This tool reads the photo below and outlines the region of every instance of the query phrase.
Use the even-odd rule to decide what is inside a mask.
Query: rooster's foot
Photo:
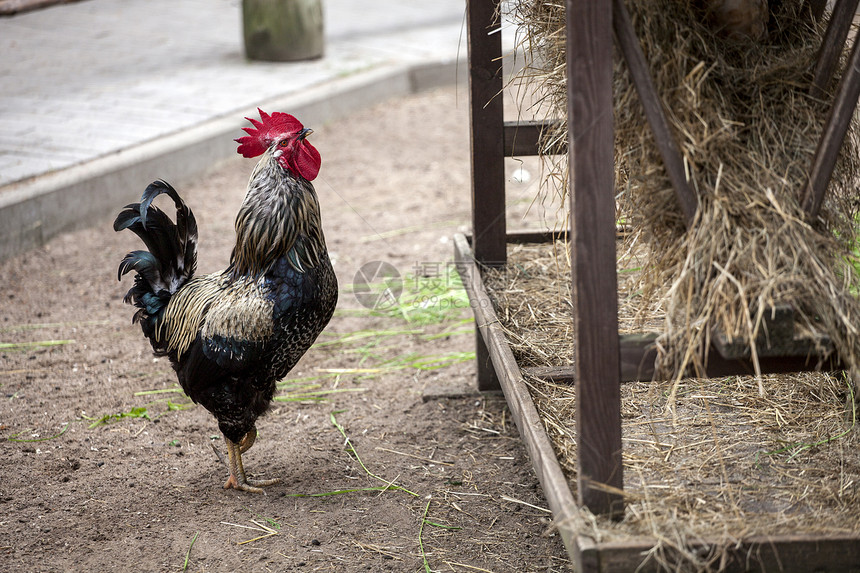
[[[224,485],[224,489],[235,489],[252,493],[264,493],[263,487],[277,484],[281,481],[279,478],[260,480],[245,478],[244,482],[231,473]]]
[[[252,445],[256,436],[256,430],[252,428],[252,431],[248,432],[238,444],[225,437],[228,452],[229,462],[228,463],[230,474],[224,485],[224,489],[234,489],[254,493],[263,493],[263,487],[280,483],[280,479],[275,478],[263,480],[251,479],[246,476],[241,456],[242,452]]]

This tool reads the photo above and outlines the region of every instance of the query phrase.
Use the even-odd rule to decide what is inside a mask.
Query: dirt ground
[[[371,261],[387,261],[404,277],[404,295],[419,288],[410,273],[448,283],[452,233],[465,229],[469,220],[468,111],[462,85],[383,104],[344,121],[313,127],[324,166],[315,184],[321,199],[326,236],[342,289],[338,310],[327,331],[289,376],[280,394],[296,401],[276,402],[272,411],[258,422],[261,437],[244,458],[250,473],[284,480],[261,496],[221,488],[228,472],[211,447],[224,448],[213,417],[175,390],[175,377],[165,359],[155,360],[122,297],[132,281],[116,282],[116,266],[127,251],[141,247],[132,233],[115,234],[107,219],[94,228],[64,236],[0,266],[0,571],[437,571],[550,572],[570,570],[562,542],[551,528],[545,500],[502,397],[474,392],[474,323],[458,292],[425,295],[424,307],[449,305],[458,309],[423,321],[367,311],[350,289],[358,268]],[[200,230],[199,273],[225,267],[233,238],[232,224],[254,162],[236,157],[179,189],[196,214]],[[527,207],[529,194],[524,188],[512,202],[514,211]],[[129,202],[138,199],[142,189],[128,189]]]

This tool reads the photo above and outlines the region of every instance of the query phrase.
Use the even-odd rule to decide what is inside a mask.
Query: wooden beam
[[[649,69],[629,15],[623,0],[613,0],[613,21],[615,37],[629,69],[634,85],[644,109],[647,120],[654,135],[655,143],[660,154],[684,216],[687,227],[691,225],[698,208],[698,197],[688,183],[682,158],[674,139],[665,116],[661,100],[654,86]]]
[[[479,266],[465,237],[457,233],[454,237],[455,262],[468,295],[478,331],[483,338],[506,400],[552,512],[554,522],[571,556],[576,535],[585,528],[566,478],[557,459],[540,417],[528,391],[482,280]]]
[[[592,0],[566,0],[567,76],[570,177],[570,209],[572,252],[572,275],[574,298],[574,327],[577,400],[576,405],[578,484],[579,501],[595,514],[606,514],[619,519],[623,516],[623,498],[617,492],[623,488],[618,347],[613,118],[612,83],[612,3]],[[612,492],[595,484],[604,484],[612,488]]]
[[[803,5],[812,20],[816,22],[822,19],[827,4],[827,0],[805,0]]]
[[[567,141],[561,141],[552,148],[544,150],[541,146],[541,137],[544,131],[557,128],[559,123],[552,120],[536,121],[508,121],[504,123],[504,157],[519,157],[543,155],[563,155],[567,153]]]
[[[506,239],[508,244],[522,244],[533,243],[537,244],[544,243],[551,243],[560,240],[566,241],[568,237],[568,228],[558,231],[548,230],[517,229],[508,231]],[[630,226],[616,226],[615,232],[617,238],[621,238],[633,232]],[[471,245],[471,235],[467,235],[467,239]]]
[[[657,354],[655,342],[658,333],[640,333],[620,336],[619,352],[620,360],[620,383],[654,380]],[[834,352],[826,356],[813,354],[782,356],[766,356],[758,358],[762,374],[779,374],[809,371],[838,371],[844,369],[844,365]],[[706,357],[702,357],[706,365],[704,375],[711,378],[733,376],[755,375],[755,369],[752,361],[748,358],[724,358],[713,346]],[[575,383],[577,376],[576,370],[572,365],[564,366],[523,368],[523,373],[539,378],[559,383]],[[689,369],[685,374],[686,377],[695,377],[697,373]]]
[[[475,335],[476,341],[476,351],[477,389],[482,392],[491,391],[497,391],[501,390],[500,382],[493,365],[489,350],[480,331],[476,331]]]
[[[507,235],[507,242],[510,244],[549,243],[559,240],[567,240],[569,230],[565,229],[559,232],[547,230],[517,230],[509,231]]]
[[[827,29],[818,54],[813,74],[813,80],[810,90],[810,95],[817,98],[823,98],[826,92],[826,88],[832,77],[838,63],[860,0],[837,0],[830,16]],[[823,6],[815,6],[813,2],[810,8],[815,19],[815,13],[823,11]]]
[[[469,81],[470,91],[472,199],[472,221],[475,257],[484,264],[495,266],[504,264],[506,260],[505,231],[506,227],[505,208],[504,141],[502,85],[502,57],[501,28],[497,16],[498,1],[494,0],[467,0]]]
[[[803,205],[810,219],[815,219],[818,214],[840,150],[860,95],[860,42],[856,36],[849,61],[839,85],[834,103],[828,114],[822,135],[817,148],[810,171],[809,180],[804,188]]]
[[[855,535],[797,534],[799,535],[760,536],[737,540],[691,540],[687,547],[701,556],[720,555],[719,570],[723,573],[747,573],[753,571],[777,571],[785,573],[832,573],[858,570],[860,566],[860,539]],[[658,573],[667,571],[666,565],[654,558],[652,550],[659,543],[654,539],[639,537],[596,543],[589,537],[579,536],[577,546],[581,545],[581,551],[589,567],[580,569],[581,573],[614,573],[624,571],[635,571],[639,573]],[[668,548],[664,555],[669,559],[677,558],[676,564],[680,566],[685,562]]]

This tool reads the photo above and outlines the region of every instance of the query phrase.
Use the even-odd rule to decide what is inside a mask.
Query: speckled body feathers
[[[332,316],[337,300],[337,284],[322,232],[318,200],[311,183],[280,165],[272,149],[266,151],[251,176],[246,197],[236,219],[237,240],[227,270],[205,276],[193,276],[196,260],[196,222],[192,239],[175,239],[180,218],[193,221],[193,215],[169,185],[159,182],[152,184],[172,197],[177,205],[177,226],[159,210],[145,203],[129,205],[117,218],[115,229],[129,228],[142,238],[151,250],[129,253],[120,268],[120,275],[136,269],[135,284],[125,298],[139,308],[135,316],[157,355],[168,356],[186,394],[214,414],[225,437],[236,443],[254,427],[256,419],[268,409],[278,381],[285,376],[313,343]]]

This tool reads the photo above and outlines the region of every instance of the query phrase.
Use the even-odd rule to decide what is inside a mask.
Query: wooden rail
[[[827,29],[817,59],[813,74],[813,81],[809,92],[813,97],[820,98],[824,97],[827,85],[831,80],[849,33],[850,28],[860,0],[838,0],[835,4],[829,20]],[[814,17],[815,8],[812,8]]]
[[[620,336],[619,352],[620,366],[620,383],[639,381],[652,381],[655,376],[655,363],[657,356],[655,343],[658,333],[642,333]],[[812,371],[838,371],[845,368],[835,353],[825,356],[812,354],[804,355],[774,356],[759,357],[759,366],[762,373],[773,374],[782,374]],[[702,357],[706,364],[705,372],[697,373],[691,369],[684,375],[688,377],[704,376],[713,378],[732,376],[747,376],[756,374],[756,367],[750,358],[724,358],[716,348],[712,346],[706,358]],[[561,383],[575,383],[577,373],[572,366],[523,368],[523,372],[534,377]]]
[[[860,38],[855,36],[853,48],[847,65],[840,82],[835,99],[826,119],[824,129],[814,156],[807,185],[804,187],[802,201],[809,218],[813,220],[817,217],[822,204],[826,190],[832,176],[833,170],[860,96]],[[856,10],[857,0],[842,0],[837,4],[837,8],[852,3]],[[835,10],[831,20],[836,16]],[[828,33],[828,39],[833,40]]]
[[[654,135],[654,140],[662,159],[669,178],[672,184],[687,226],[691,226],[698,207],[698,198],[688,182],[682,158],[665,116],[661,100],[654,86],[647,64],[627,10],[623,0],[613,0],[613,21],[616,40],[627,64],[634,85],[644,109],[646,117]]]
[[[471,144],[472,188],[472,224],[475,256],[483,264],[497,266],[506,264],[506,244],[504,148],[503,101],[500,95],[503,87],[501,49],[501,24],[497,21],[497,0],[469,0],[467,15],[469,52],[468,57],[470,96]]]
[[[576,532],[584,527],[578,515],[578,510],[566,479],[558,463],[551,443],[545,432],[540,418],[523,380],[520,370],[505,338],[491,301],[485,289],[480,272],[480,267],[465,236],[457,233],[454,237],[455,261],[473,310],[478,333],[489,351],[493,366],[499,377],[500,385],[531,460],[553,513],[555,523],[569,552],[573,551]]]
[[[567,153],[567,141],[560,142],[554,147],[542,150],[541,138],[544,131],[556,129],[560,122],[549,120],[545,121],[508,121],[504,123],[504,157],[518,157],[542,155],[563,155]]]

